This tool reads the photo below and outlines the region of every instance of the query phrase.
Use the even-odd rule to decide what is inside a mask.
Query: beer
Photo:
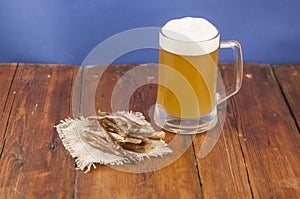
[[[180,118],[201,118],[211,113],[215,106],[216,79],[218,58],[219,38],[217,29],[204,19],[186,18],[178,20],[173,20],[169,22],[162,28],[160,36],[159,73],[159,81],[157,101],[157,105],[167,114],[173,117]]]
[[[220,33],[214,25],[202,18],[197,18],[187,17],[180,19],[175,19],[168,22],[161,28],[159,35],[159,41],[160,49],[159,53],[158,78],[158,90],[154,114],[154,120],[157,125],[171,132],[182,134],[194,134],[204,132],[213,128],[218,121],[217,104],[223,102],[237,92],[241,86],[243,69],[241,48],[239,43],[233,40],[229,41],[220,41]],[[235,80],[235,85],[227,90],[223,89],[218,95],[218,100],[216,99],[217,93],[216,89],[217,85],[217,74],[218,56],[219,48],[231,48],[234,56],[233,72],[232,76]],[[223,87],[218,83],[218,89]]]
[[[206,55],[192,56],[187,56],[177,55],[160,48],[160,53],[159,62],[162,66],[159,66],[159,81],[157,99],[157,103],[168,115],[179,118],[201,118],[211,113],[215,107],[216,79],[218,56],[218,49]],[[190,84],[184,83],[186,81]]]

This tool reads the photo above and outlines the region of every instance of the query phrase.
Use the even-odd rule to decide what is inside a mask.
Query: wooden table
[[[281,198],[300,198],[300,139],[299,135],[300,121],[300,65],[291,64],[270,66],[262,64],[250,63],[245,63],[243,85],[239,93],[227,101],[227,111],[224,127],[216,145],[207,156],[200,158],[198,153],[202,142],[205,137],[205,133],[194,137],[193,143],[181,157],[169,165],[161,169],[144,173],[132,173],[120,171],[107,166],[98,166],[89,173],[77,170],[74,160],[65,149],[54,127],[62,119],[73,116],[72,107],[73,85],[81,86],[83,97],[93,85],[91,79],[99,76],[99,71],[92,67],[88,67],[82,70],[78,67],[62,65],[32,64],[0,64],[0,71],[0,182],[0,198],[146,198]],[[95,105],[91,104],[91,109],[100,108],[106,111],[110,111],[110,100],[115,82],[134,65],[115,65],[108,68],[100,80],[103,86],[97,87]],[[156,87],[151,84],[139,88],[130,99],[130,109],[148,114],[148,109],[155,103]],[[230,64],[221,64],[222,71],[230,70]],[[76,77],[79,72],[82,79],[78,84]],[[167,140],[171,139],[173,135],[167,134]],[[134,84],[129,78],[127,83]]]

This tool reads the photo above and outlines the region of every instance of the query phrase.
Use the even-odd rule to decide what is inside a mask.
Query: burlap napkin
[[[55,126],[65,148],[70,152],[71,156],[75,159],[77,166],[80,170],[85,170],[85,172],[89,172],[92,166],[96,169],[95,163],[106,165],[119,165],[141,161],[145,158],[158,157],[173,152],[162,139],[150,139],[146,138],[147,142],[151,149],[144,152],[137,152],[125,149],[120,146],[116,146],[116,143],[110,143],[110,138],[104,130],[97,120],[98,116],[91,116],[89,117],[82,117],[75,119],[68,119],[62,120],[59,124]],[[147,122],[142,114],[138,112],[117,112],[112,114],[111,117],[121,117],[123,121],[127,119],[143,127],[137,132],[142,136],[150,133],[163,133],[161,132],[155,132],[149,123]],[[85,135],[93,135],[92,139],[85,139]],[[93,141],[94,140],[97,144],[97,139],[101,141],[101,145],[97,146]],[[117,150],[113,152],[109,148],[102,144],[106,144],[110,147]],[[133,128],[132,126],[128,126],[125,128]],[[130,131],[132,129],[125,129],[126,131]],[[104,146],[104,148],[100,147]]]

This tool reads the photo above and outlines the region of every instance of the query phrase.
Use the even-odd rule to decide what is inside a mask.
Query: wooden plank
[[[201,182],[203,187],[203,192],[204,198],[252,198],[251,188],[248,179],[245,162],[241,148],[238,134],[236,126],[236,117],[231,103],[228,100],[225,105],[219,106],[219,121],[216,127],[212,130],[206,133],[200,134],[195,137],[194,143],[195,153],[197,158],[199,170],[199,174],[201,178]],[[232,79],[230,76],[232,74],[232,65],[228,64],[220,64],[219,68],[221,73],[223,76],[223,81],[225,85],[229,85]],[[217,142],[212,149],[206,156],[200,155],[200,150],[208,150],[217,139]],[[224,125],[222,130],[222,114],[226,114]],[[239,93],[236,95],[240,95],[243,93]],[[237,96],[233,96],[234,99]],[[225,111],[222,107],[226,109]]]
[[[16,73],[14,82],[10,90],[16,94],[9,94],[8,101],[12,106],[6,132],[6,140],[2,156],[0,162],[0,194],[2,198],[73,198],[74,184],[74,161],[66,152],[53,126],[58,123],[61,119],[71,116],[70,99],[73,81],[73,77],[76,73],[77,68],[68,66],[58,65],[42,65],[20,64]]]
[[[200,183],[194,155],[191,145],[184,154],[178,159],[169,165],[160,169],[141,173],[125,172],[107,166],[101,166],[87,174],[80,171],[77,172],[75,197],[78,198],[202,198]],[[137,82],[141,81],[141,79],[132,79],[132,77],[137,78],[144,78],[142,75],[134,72],[132,76],[122,76],[128,71],[134,67],[133,65],[115,65],[106,69],[103,75],[99,75],[103,72],[103,68],[91,67],[85,69],[83,76],[84,88],[92,88],[97,87],[95,104],[90,105],[95,109],[100,109],[103,111],[110,111],[117,107],[122,107],[122,96],[129,92],[126,86],[135,87]],[[136,89],[129,101],[129,109],[135,111],[142,111],[147,117],[150,108],[155,103],[156,89],[151,83]],[[123,77],[119,86],[126,84],[125,88],[118,91],[118,97],[115,104],[111,105],[112,94],[117,82]],[[179,148],[186,145],[184,141],[190,141],[191,137],[186,137],[176,146]],[[169,141],[173,139],[173,134],[168,134],[167,139]],[[87,90],[83,90],[83,94],[88,96]],[[95,77],[98,77],[97,82],[95,82]]]
[[[0,105],[0,114],[1,112],[0,118],[2,118],[5,107],[6,101],[10,88],[15,72],[17,65],[18,64],[0,64],[0,88],[1,92]]]
[[[0,64],[0,89],[1,93],[0,104],[0,158],[5,139],[5,127],[7,123],[9,114],[12,104],[7,101],[11,86],[17,66],[17,64]]]
[[[300,141],[299,133],[276,80],[270,66],[268,65],[247,63],[245,65],[243,85],[239,93],[231,99],[233,111],[235,114],[239,138],[244,156],[250,183],[254,198],[298,198],[300,194],[300,155],[299,147]]]
[[[295,118],[297,123],[298,129],[300,129],[300,77],[300,64],[296,65],[297,64],[285,64],[281,65],[277,65],[273,66],[273,69],[280,86],[283,93]]]
[[[199,154],[201,147],[205,147],[204,142],[205,136],[208,136],[207,133],[196,136],[194,141],[195,151],[196,156],[198,161],[199,173],[201,180],[204,198],[252,198],[251,188],[248,180],[247,171],[239,141],[237,131],[231,122],[234,122],[234,117],[232,113],[228,112],[225,120],[224,127],[216,144],[210,152],[204,157],[200,157],[200,154]],[[230,104],[227,106],[231,106]]]

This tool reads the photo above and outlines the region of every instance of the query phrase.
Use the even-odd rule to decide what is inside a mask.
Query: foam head
[[[219,32],[215,26],[205,19],[199,18],[186,17],[179,19],[174,19],[168,22],[163,26],[161,30],[159,39],[160,47],[170,52],[180,55],[194,56],[199,55],[208,54],[216,50],[219,46],[219,38],[220,40]]]

